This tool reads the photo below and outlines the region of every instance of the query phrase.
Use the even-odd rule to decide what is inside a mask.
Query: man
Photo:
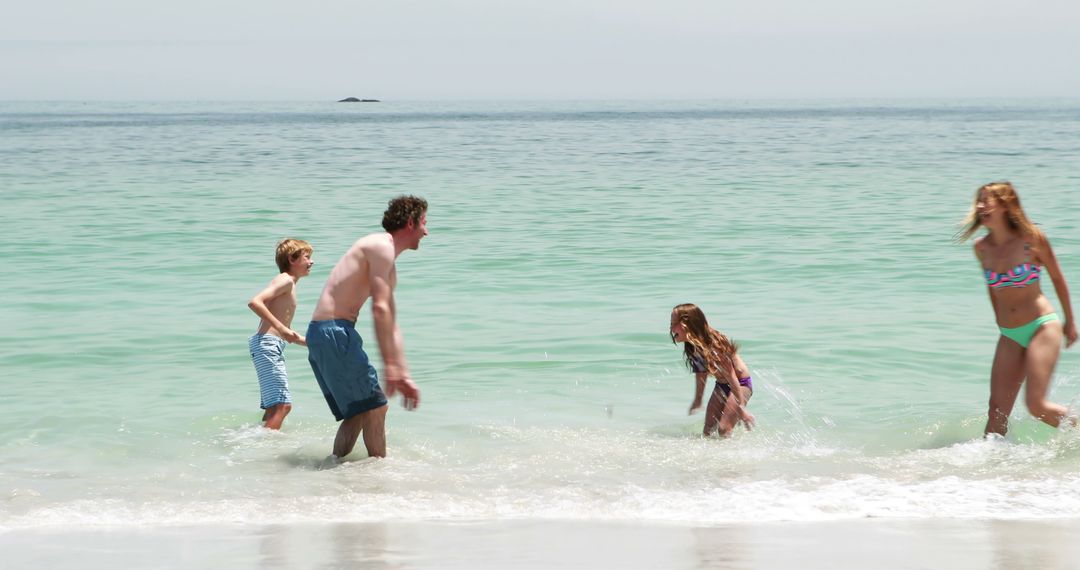
[[[387,411],[387,397],[401,392],[405,409],[413,410],[419,405],[419,389],[410,377],[403,351],[402,335],[397,324],[393,291],[396,284],[396,258],[407,249],[418,249],[421,239],[428,234],[426,227],[427,200],[413,196],[400,196],[390,201],[381,223],[386,231],[368,235],[356,241],[334,267],[321,294],[306,333],[310,364],[331,411],[340,424],[334,443],[333,456],[341,460],[352,451],[361,432],[370,457],[385,457],[385,418]],[[372,300],[372,312],[376,336],[384,365],[385,396],[380,388],[376,372],[363,348],[363,342],[355,329],[358,313],[370,296]]]

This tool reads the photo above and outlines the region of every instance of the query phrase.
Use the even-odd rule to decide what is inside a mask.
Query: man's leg
[[[356,441],[363,427],[364,412],[341,421],[335,440],[333,450],[333,454],[341,460],[352,451]]]
[[[363,417],[363,432],[364,442],[370,457],[386,457],[385,419],[389,406],[384,405],[380,407],[361,414]]]

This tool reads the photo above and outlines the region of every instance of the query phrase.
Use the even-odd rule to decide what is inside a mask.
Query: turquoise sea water
[[[1039,425],[1018,405],[1008,441],[981,440],[996,329],[977,262],[952,238],[980,183],[1007,178],[1017,185],[1029,215],[1047,231],[1067,277],[1079,288],[1080,101],[749,102],[386,103],[377,105],[250,103],[0,103],[0,184],[6,233],[0,362],[0,528],[242,522],[289,521],[344,521],[573,519],[710,524],[873,517],[1080,518],[1080,437]],[[420,410],[409,414],[395,404],[388,419],[390,457],[321,470],[336,428],[299,346],[286,349],[295,407],[280,434],[259,429],[258,388],[245,344],[258,322],[245,303],[276,273],[272,247],[285,235],[307,239],[315,247],[315,269],[300,284],[296,328],[302,330],[331,266],[354,239],[377,229],[386,200],[404,192],[429,199],[429,238],[399,259],[397,303],[411,369],[424,392]],[[702,415],[686,416],[694,382],[667,336],[669,310],[682,301],[698,303],[714,325],[738,341],[755,377],[757,430],[726,441],[699,438]],[[1080,397],[1079,353],[1065,351],[1051,396],[1070,405]],[[358,329],[371,339],[367,308]]]

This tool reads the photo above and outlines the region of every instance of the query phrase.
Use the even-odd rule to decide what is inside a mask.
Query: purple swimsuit
[[[700,357],[696,356],[692,359],[691,368],[694,373],[704,373],[708,371],[703,360]],[[714,391],[719,390],[723,392],[724,397],[726,397],[730,394],[731,388],[726,382],[717,381],[715,384]],[[748,388],[753,391],[751,376],[746,376],[746,377],[738,379],[740,385]]]

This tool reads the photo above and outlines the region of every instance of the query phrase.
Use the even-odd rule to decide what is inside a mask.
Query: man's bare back
[[[371,295],[371,259],[389,260],[391,266],[389,282],[391,289],[396,285],[396,272],[394,248],[392,237],[387,233],[374,233],[357,240],[335,265],[319,298],[311,320],[345,319],[356,321],[360,310]]]

